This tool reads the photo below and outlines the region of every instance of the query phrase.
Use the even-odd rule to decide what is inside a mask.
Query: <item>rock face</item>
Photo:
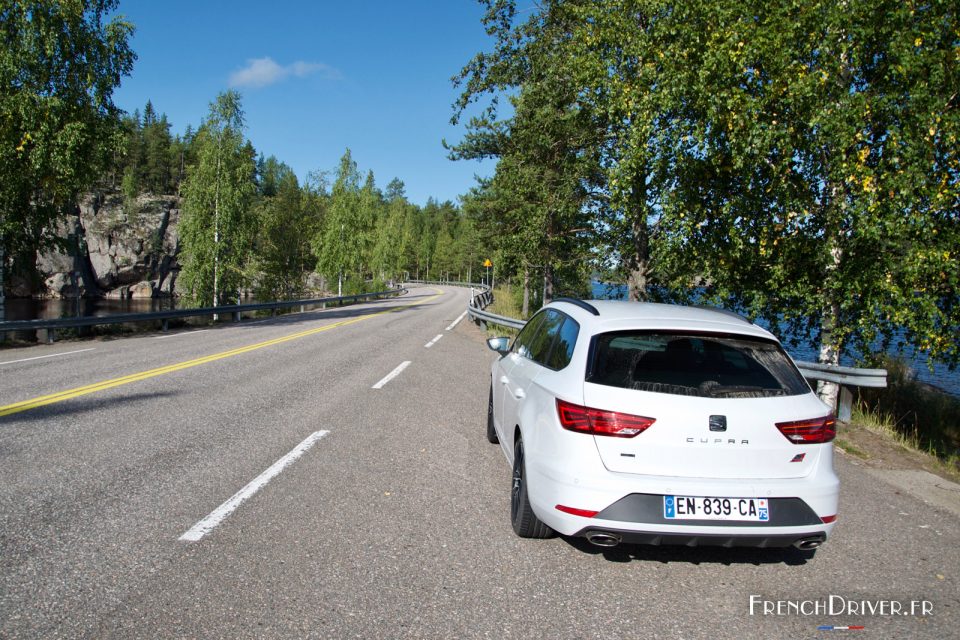
[[[72,221],[66,223],[61,236],[67,238],[65,248],[38,256],[37,268],[45,278],[48,294],[54,297],[75,297],[78,290],[81,296],[103,296],[111,298],[137,298],[165,297],[173,294],[178,270],[179,237],[177,233],[180,211],[180,199],[175,196],[139,196],[135,202],[125,202],[120,193],[95,193],[85,197],[77,208]]]

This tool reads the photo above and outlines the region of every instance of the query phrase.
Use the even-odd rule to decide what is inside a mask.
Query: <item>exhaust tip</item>
[[[825,540],[825,536],[820,535],[801,539],[793,543],[794,547],[801,550],[814,550],[820,547]]]
[[[595,546],[606,548],[611,548],[617,546],[621,541],[620,536],[611,533],[601,532],[592,532],[585,535],[588,541]]]

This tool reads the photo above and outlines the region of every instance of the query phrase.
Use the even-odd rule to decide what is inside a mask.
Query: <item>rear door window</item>
[[[552,309],[548,309],[543,313],[544,317],[543,323],[539,326],[535,335],[531,340],[530,349],[530,358],[539,364],[546,366],[549,358],[551,349],[565,317]]]
[[[538,330],[544,319],[545,313],[542,312],[537,314],[526,323],[516,338],[512,347],[513,352],[530,359],[531,345],[537,334]]]
[[[552,309],[547,309],[539,313],[530,320],[518,336],[513,347],[516,353],[543,366],[558,370],[564,368],[569,364],[579,331],[579,324],[564,314]]]
[[[576,321],[569,317],[565,316],[556,338],[548,359],[547,364],[551,369],[560,370],[566,367],[570,362],[578,336],[579,330],[579,325]]]
[[[587,381],[598,384],[668,394],[716,398],[772,397],[806,394],[810,387],[779,345],[775,342],[744,336],[665,333],[659,332],[618,332],[598,335],[594,338],[593,355]]]

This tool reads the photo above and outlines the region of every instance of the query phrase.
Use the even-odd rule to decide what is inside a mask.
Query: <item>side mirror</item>
[[[487,347],[503,356],[507,355],[510,351],[510,339],[507,337],[497,337],[487,339]]]

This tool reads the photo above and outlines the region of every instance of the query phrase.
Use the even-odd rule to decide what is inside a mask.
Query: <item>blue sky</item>
[[[372,170],[381,189],[396,176],[405,182],[408,199],[422,206],[429,197],[454,201],[475,184],[474,174],[492,174],[493,162],[448,161],[440,140],[458,141],[464,130],[449,123],[457,93],[450,80],[476,52],[490,48],[481,20],[482,9],[475,0],[388,0],[257,2],[242,0],[120,0],[119,12],[137,27],[132,45],[139,57],[131,76],[125,77],[114,96],[117,106],[131,113],[151,99],[157,112],[166,113],[175,133],[181,133],[188,124],[197,128],[217,94],[231,87],[242,92],[248,136],[258,151],[289,164],[301,179],[314,170],[333,171],[348,146],[363,173]]]

